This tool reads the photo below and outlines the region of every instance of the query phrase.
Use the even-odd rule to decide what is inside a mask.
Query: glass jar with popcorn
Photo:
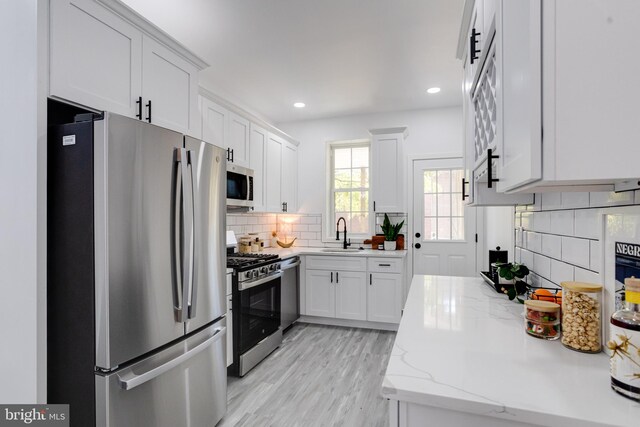
[[[576,282],[561,282],[563,295],[562,300],[562,343],[568,348],[578,351],[590,353],[599,353],[602,348],[601,338],[602,334],[601,314],[602,310],[602,295],[603,287],[599,284]]]

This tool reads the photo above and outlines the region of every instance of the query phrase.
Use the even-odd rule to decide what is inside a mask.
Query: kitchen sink
[[[337,253],[346,252],[358,252],[361,250],[354,248],[349,248],[345,249],[341,248],[325,248],[327,249],[322,249],[322,252],[333,252]]]

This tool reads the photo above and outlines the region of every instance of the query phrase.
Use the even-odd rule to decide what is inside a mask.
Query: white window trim
[[[372,175],[375,171],[372,170],[371,144],[371,139],[358,139],[354,140],[347,140],[327,141],[325,145],[325,190],[324,207],[322,217],[322,243],[339,243],[336,239],[336,225],[334,222],[334,213],[332,209],[333,184],[332,177],[333,164],[332,153],[332,147],[339,147],[360,146],[364,144],[369,144],[369,204],[368,208],[369,216],[369,233],[351,233],[347,229],[347,236],[352,242],[361,244],[365,239],[369,239],[375,232],[375,216],[372,208],[373,204],[371,195]],[[343,237],[341,233],[339,242],[342,242]]]

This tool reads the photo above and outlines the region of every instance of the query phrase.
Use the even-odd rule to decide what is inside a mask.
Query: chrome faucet
[[[344,225],[343,233],[344,233],[343,249],[347,249],[348,246],[351,246],[350,240],[349,238],[349,243],[347,243],[347,232],[346,221],[344,217],[340,217],[337,222],[336,229],[336,240],[340,241],[339,234],[339,225],[341,220],[343,221]]]

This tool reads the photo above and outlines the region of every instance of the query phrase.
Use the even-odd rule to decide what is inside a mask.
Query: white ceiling
[[[122,0],[212,65],[201,73],[201,84],[221,96],[252,109],[275,122],[281,122],[356,114],[452,106],[461,104],[461,66],[455,55],[463,4],[462,0]],[[437,85],[443,89],[438,95],[426,95],[426,89]],[[297,101],[306,102],[307,108],[297,110],[292,104]]]

